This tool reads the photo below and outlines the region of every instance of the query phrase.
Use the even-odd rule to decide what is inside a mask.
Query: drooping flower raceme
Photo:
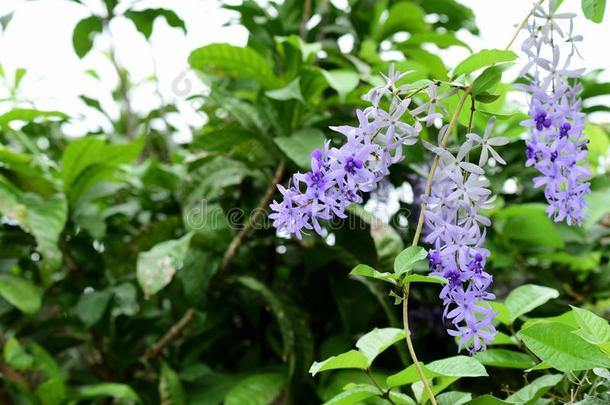
[[[506,163],[491,146],[501,146],[509,141],[505,138],[490,138],[495,119],[491,118],[487,126],[483,137],[475,134],[467,134],[467,139],[455,157],[449,150],[427,144],[426,146],[439,156],[439,164],[434,176],[430,195],[426,200],[425,225],[425,241],[433,246],[428,255],[429,266],[433,275],[445,278],[448,282],[441,291],[440,296],[445,306],[444,315],[451,323],[448,334],[459,337],[459,349],[465,348],[472,353],[484,349],[494,338],[496,331],[492,322],[496,314],[488,303],[496,297],[487,291],[492,281],[492,276],[484,270],[489,251],[482,247],[490,220],[480,213],[480,209],[491,208],[493,200],[488,181],[484,176],[484,167],[490,153],[498,163]],[[478,164],[468,162],[466,157],[471,150],[481,147],[480,159]]]
[[[305,231],[313,230],[319,234],[323,233],[320,221],[346,217],[345,210],[350,203],[362,203],[362,193],[373,191],[381,180],[389,174],[389,167],[402,159],[402,146],[415,144],[422,127],[419,120],[427,120],[427,116],[410,118],[413,115],[409,108],[411,101],[410,97],[402,97],[408,92],[400,88],[395,83],[405,75],[395,71],[392,66],[387,76],[383,75],[385,85],[373,88],[364,98],[372,104],[364,110],[357,110],[358,126],[339,126],[330,128],[345,136],[346,142],[340,147],[330,147],[328,140],[323,150],[314,150],[311,157],[311,170],[306,173],[298,173],[293,176],[291,183],[288,187],[278,186],[283,198],[280,202],[274,201],[270,206],[273,212],[269,215],[276,230],[286,235],[294,235],[300,239]],[[382,106],[384,97],[390,100],[387,112]],[[406,123],[404,118],[408,118],[413,124]]]
[[[522,75],[529,80],[529,84],[516,86],[529,94],[530,107],[529,112],[530,118],[521,124],[530,129],[531,137],[526,144],[527,166],[533,166],[542,174],[534,179],[534,187],[544,187],[546,199],[548,203],[547,214],[557,222],[565,220],[569,225],[580,224],[586,216],[583,211],[586,205],[584,197],[590,190],[589,179],[591,174],[586,164],[588,140],[583,138],[584,115],[581,111],[580,86],[574,82],[584,71],[584,69],[571,70],[569,66],[576,51],[575,44],[581,37],[572,35],[574,14],[556,13],[556,1],[550,1],[548,11],[536,4],[528,29],[530,36],[522,43],[522,50],[528,56],[529,61],[522,71]],[[567,31],[563,26],[568,24]]]

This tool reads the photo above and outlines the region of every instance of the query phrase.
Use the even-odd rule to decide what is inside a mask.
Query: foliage
[[[609,126],[588,123],[589,163],[594,174],[586,221],[581,229],[555,223],[545,215],[544,194],[530,184],[535,170],[525,167],[523,107],[509,101],[513,87],[501,78],[517,54],[496,49],[475,52],[455,35],[462,28],[478,36],[473,11],[456,0],[349,1],[348,11],[324,0],[271,2],[264,6],[253,0],[225,5],[250,34],[245,48],[219,42],[194,49],[188,61],[210,90],[195,98],[208,122],[201,128],[192,128],[193,140],[182,145],[170,141],[175,128],[163,117],[176,108],[169,104],[144,114],[132,111],[129,98],[133,84],[110,50],[109,57],[119,80],[111,95],[122,110],[118,118],[101,108],[100,102],[83,95],[83,102],[104,114],[113,128],[70,140],[62,130],[69,117],[58,111],[44,111],[21,102],[17,88],[26,71],[0,74],[10,96],[0,117],[0,240],[0,342],[2,346],[0,403],[36,404],[117,403],[212,404],[325,403],[334,404],[409,404],[430,402],[415,366],[409,359],[398,308],[403,287],[411,284],[410,331],[424,371],[439,404],[603,403],[610,400],[610,289]],[[512,139],[502,152],[509,165],[492,167],[491,187],[498,198],[485,244],[493,252],[487,263],[494,277],[498,333],[487,351],[471,356],[455,355],[455,343],[445,335],[439,293],[446,279],[428,275],[423,248],[404,248],[413,237],[429,157],[419,143],[393,168],[388,187],[413,190],[414,199],[402,198],[384,223],[381,213],[352,208],[347,219],[330,223],[327,237],[306,236],[302,241],[278,237],[262,211],[277,194],[275,185],[309,167],[310,151],[328,140],[337,145],[340,138],[328,126],[353,123],[353,109],[366,105],[360,98],[371,87],[381,83],[378,73],[387,71],[392,61],[400,71],[411,70],[404,83],[424,84],[430,81],[476,86],[472,123],[467,108],[458,116],[456,134],[482,133],[491,114],[497,117],[496,132]],[[104,15],[90,13],[74,28],[73,45],[78,56],[100,51],[95,40],[114,18],[128,18],[148,40],[157,19],[183,31],[186,24],[171,9],[141,9],[116,0],[104,0]],[[610,94],[610,83],[603,83],[594,71],[582,81],[586,113],[609,110],[597,97]],[[464,48],[472,54],[455,66],[447,66],[436,50],[452,47]],[[582,1],[587,18],[602,20],[604,1]],[[435,143],[437,132],[424,128],[422,138]],[[350,50],[337,46],[341,36],[353,39]],[[459,96],[446,99],[449,112],[455,112]],[[426,96],[417,96],[413,103],[424,104]]]

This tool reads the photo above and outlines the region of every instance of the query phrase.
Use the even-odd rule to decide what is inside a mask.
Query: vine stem
[[[536,7],[532,7],[530,11],[525,17],[519,24],[510,40],[504,49],[505,50],[509,50],[513,44],[522,28],[523,28],[533,13],[535,8]],[[545,0],[539,0],[536,4],[536,6],[538,6],[542,4]]]

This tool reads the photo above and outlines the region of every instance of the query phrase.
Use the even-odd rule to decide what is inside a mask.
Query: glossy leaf
[[[468,57],[458,64],[452,71],[451,76],[455,78],[461,75],[467,75],[481,68],[503,62],[507,62],[515,60],[518,56],[512,51],[508,50],[488,49],[484,49]]]
[[[544,304],[544,303],[559,296],[559,292],[556,290],[548,287],[533,285],[525,285],[516,288],[508,295],[505,301],[505,306],[510,312],[510,319],[511,323],[521,316]]]

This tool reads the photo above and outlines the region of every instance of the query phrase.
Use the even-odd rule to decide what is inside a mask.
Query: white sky
[[[16,68],[25,67],[28,72],[22,83],[22,96],[35,102],[36,108],[62,110],[75,118],[66,130],[75,135],[100,126],[110,128],[101,115],[83,104],[77,97],[82,94],[99,99],[112,115],[118,114],[117,106],[111,101],[110,89],[115,87],[117,79],[111,64],[103,53],[108,47],[108,38],[102,37],[97,39],[93,50],[82,60],[77,57],[72,48],[72,31],[79,20],[90,14],[84,6],[65,0],[1,0],[0,5],[0,16],[15,11],[14,17],[6,32],[0,33],[0,62],[10,79]],[[169,27],[162,18],[156,21],[150,46],[129,20],[122,18],[114,19],[110,29],[115,39],[119,63],[127,68],[133,82],[142,83],[133,91],[132,102],[135,110],[146,112],[160,104],[154,85],[146,80],[154,73],[153,56],[156,60],[161,92],[164,100],[178,102],[180,113],[170,117],[171,122],[181,128],[182,136],[188,138],[189,130],[187,125],[201,125],[203,121],[183,98],[202,91],[203,87],[193,73],[188,71],[187,58],[191,50],[209,43],[222,42],[244,45],[248,36],[244,28],[238,27],[222,27],[232,14],[222,10],[217,0],[139,0],[138,9],[157,7],[172,8],[186,23],[188,31],[185,36],[181,30]],[[458,35],[475,49],[503,47],[511,37],[515,25],[523,18],[531,4],[531,0],[461,0],[474,10],[481,38],[474,37],[463,31]],[[610,55],[607,50],[610,37],[610,9],[603,24],[598,25],[579,17],[576,22],[576,31],[585,37],[581,52],[589,69],[610,67]],[[444,57],[450,67],[466,56],[464,49],[453,47]],[[579,0],[565,0],[561,10],[581,13]],[[101,0],[84,0],[95,12],[102,13]],[[84,72],[88,69],[96,69],[101,78],[99,82]],[[0,112],[7,110],[12,106],[0,102]],[[347,0],[330,0],[338,6]],[[0,99],[5,95],[4,86],[0,86]],[[604,77],[610,80],[610,75],[607,71]]]

